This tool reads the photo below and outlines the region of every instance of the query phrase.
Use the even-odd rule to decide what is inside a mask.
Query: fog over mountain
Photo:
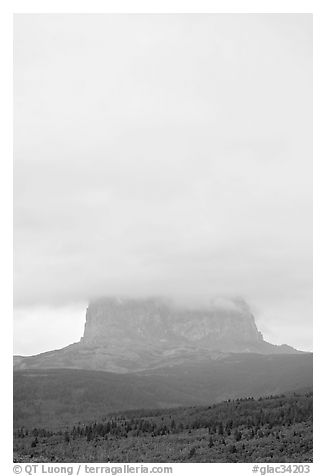
[[[214,299],[227,308],[235,295],[243,298],[249,305],[266,340],[274,344],[288,344],[300,349],[312,349],[312,51],[311,36],[312,20],[310,15],[254,15],[20,15],[15,18],[14,62],[15,138],[14,165],[14,255],[15,353],[27,355],[62,347],[81,337],[87,303],[103,296],[122,295],[137,298],[159,295],[168,296],[184,307],[209,306]]]
[[[262,334],[257,328],[254,316],[246,302],[238,298],[230,300],[226,303],[214,302],[204,307],[198,305],[184,306],[170,299],[159,297],[142,299],[128,298],[122,296],[98,299],[90,303],[87,309],[83,335],[79,341],[61,349],[51,351],[28,357],[14,356],[14,370],[63,368],[68,369],[78,369],[126,373],[174,367],[187,364],[195,365],[201,363],[208,365],[215,361],[225,360],[231,354],[239,354],[238,359],[243,362],[243,354],[299,354],[297,350],[287,345],[277,346],[265,341]]]

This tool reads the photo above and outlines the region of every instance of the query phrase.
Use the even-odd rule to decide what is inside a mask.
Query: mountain
[[[53,428],[102,418],[109,413],[128,410],[200,405],[214,403],[228,399],[276,394],[299,389],[312,387],[312,354],[296,354],[263,355],[255,354],[224,354],[217,360],[197,362],[125,374],[107,372],[70,369],[47,369],[21,370],[14,372],[14,427],[38,427]]]
[[[243,299],[220,300],[202,307],[177,304],[171,300],[160,298],[134,299],[129,298],[105,298],[92,301],[87,309],[84,334],[80,341],[64,348],[28,357],[14,356],[14,370],[57,368],[71,368],[126,373],[220,359],[224,354],[237,353],[282,354],[299,353],[288,345],[277,346],[264,341],[262,334],[258,330],[254,318],[249,307]]]

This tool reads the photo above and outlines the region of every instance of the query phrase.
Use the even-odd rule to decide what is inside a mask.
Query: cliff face
[[[74,344],[62,349],[16,360],[13,367],[17,369],[40,368],[72,368],[102,370],[122,373],[177,366],[181,364],[217,360],[229,353],[256,353],[260,354],[297,353],[295,349],[285,345],[275,346],[264,341],[262,335],[257,329],[254,318],[247,304],[241,299],[224,302],[223,306],[217,304],[205,307],[186,307],[177,305],[167,300],[155,298],[147,299],[135,299],[107,298],[91,302],[87,310],[84,334],[79,343]]]
[[[182,308],[168,301],[161,299],[148,299],[138,300],[113,298],[100,300],[90,304],[87,310],[84,335],[80,342],[86,345],[114,345],[118,342],[128,342],[132,345],[156,345],[160,347],[164,344],[168,346],[188,345],[217,350],[222,348],[233,347],[260,343],[263,339],[261,334],[257,329],[253,315],[243,301],[235,302],[228,308],[213,306],[205,308]]]

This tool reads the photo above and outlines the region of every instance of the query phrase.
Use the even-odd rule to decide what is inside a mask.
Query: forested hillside
[[[54,432],[45,427],[29,429],[24,427],[16,430],[14,437],[14,457],[15,461],[99,462],[197,462],[312,462],[312,392],[304,392],[256,399],[249,397],[206,406],[168,409],[162,410],[147,410],[132,411],[111,415],[86,424],[80,423]]]

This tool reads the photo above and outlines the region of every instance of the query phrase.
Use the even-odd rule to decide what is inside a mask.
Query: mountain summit
[[[231,301],[221,304],[213,304],[203,308],[191,306],[181,306],[163,298],[139,299],[112,298],[99,300],[91,304],[87,309],[84,335],[80,342],[89,345],[114,345],[118,342],[127,345],[148,345],[158,347],[169,347],[192,346],[213,351],[246,351],[246,345],[250,351],[250,344],[263,341],[262,335],[257,329],[254,318],[250,312],[249,308],[244,301]]]
[[[258,330],[254,318],[247,303],[241,299],[218,300],[207,306],[181,305],[167,299],[157,298],[138,299],[113,297],[95,300],[87,307],[84,335],[79,342],[58,350],[52,351],[29,357],[15,357],[14,362],[14,369],[45,368],[71,368],[95,370],[103,370],[121,373],[131,372],[178,365],[188,363],[220,359],[226,354],[237,353],[277,354],[288,353],[298,353],[295,349],[286,345],[277,346],[264,341],[262,334]]]

